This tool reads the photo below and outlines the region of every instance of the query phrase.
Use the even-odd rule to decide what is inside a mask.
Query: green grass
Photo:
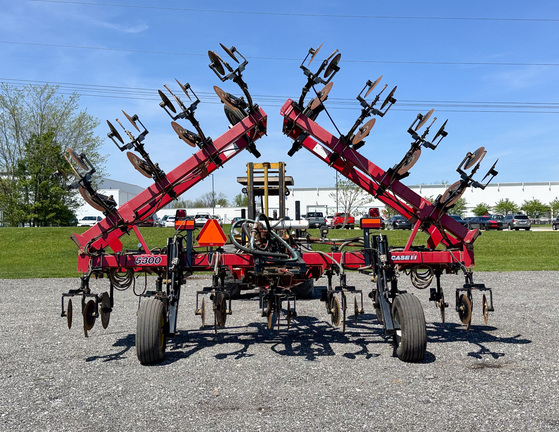
[[[65,227],[63,228],[0,228],[0,278],[32,278],[75,277],[77,273],[77,248],[70,238],[71,233],[83,233],[87,228]],[[502,271],[547,270],[559,271],[559,231],[529,231],[497,232],[484,232],[475,242],[476,271]],[[140,228],[149,248],[165,246],[168,237],[173,235],[173,228]],[[389,246],[404,246],[411,231],[382,231],[388,238]],[[357,230],[330,230],[329,238],[348,238],[360,235],[362,231]],[[125,248],[135,249],[139,241],[133,233],[122,238]],[[420,232],[414,244],[421,244],[428,237]],[[311,235],[318,236],[319,230],[310,230]],[[326,251],[330,250],[330,246],[322,245],[320,249]],[[229,235],[229,226],[225,225],[223,230]]]

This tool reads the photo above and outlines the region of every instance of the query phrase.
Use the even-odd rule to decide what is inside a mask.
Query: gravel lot
[[[511,273],[478,273],[476,280],[494,288],[495,310],[486,326],[481,318],[481,295],[474,294],[474,317],[471,331],[467,332],[451,307],[447,312],[447,324],[440,323],[436,307],[427,301],[428,292],[413,291],[423,303],[428,324],[428,355],[422,364],[407,364],[398,360],[376,324],[371,303],[367,301],[365,313],[356,327],[350,322],[345,334],[330,325],[323,303],[316,300],[298,302],[298,315],[289,331],[269,332],[254,300],[235,301],[225,329],[215,335],[212,327],[200,328],[200,318],[194,315],[194,291],[208,282],[190,278],[181,300],[178,336],[169,342],[165,363],[148,367],[139,365],[134,348],[137,302],[131,290],[117,294],[115,308],[107,331],[97,322],[86,339],[74,304],[74,326],[68,331],[65,319],[60,317],[60,293],[78,287],[78,279],[0,280],[0,430],[86,431],[164,430],[275,431],[290,429],[306,430],[487,431],[530,430],[559,430],[558,380],[559,272],[519,272]],[[447,299],[453,300],[454,290],[463,280],[459,276],[444,277]],[[364,276],[350,273],[348,282],[363,286],[369,283]],[[108,281],[93,281],[93,290],[99,292],[108,289]],[[408,278],[402,277],[401,286],[409,286]]]

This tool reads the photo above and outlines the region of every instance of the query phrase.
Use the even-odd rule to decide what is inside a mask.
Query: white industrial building
[[[527,182],[525,183],[497,183],[491,184],[484,190],[469,187],[462,196],[466,201],[467,210],[465,216],[472,216],[472,210],[479,204],[483,203],[493,206],[502,199],[508,199],[514,202],[519,206],[526,200],[538,199],[545,204],[559,198],[559,182]],[[322,211],[325,215],[333,214],[337,211],[336,204],[336,187],[320,187],[316,188],[290,187],[290,194],[286,198],[286,207],[287,217],[295,218],[296,201],[299,201],[301,215],[310,211]],[[113,195],[119,207],[123,204],[141,192],[143,188],[128,183],[102,178],[99,187],[99,192],[106,195]],[[204,212],[219,215],[226,224],[234,217],[241,216],[241,207],[217,207],[213,208],[199,208],[187,209],[187,215],[193,215]],[[413,185],[409,186],[413,191],[426,198],[434,198],[443,193],[449,185],[440,184],[436,185]],[[103,215],[82,200],[82,204],[76,211],[78,218],[87,215]],[[369,207],[378,207],[384,209],[384,204],[372,198],[369,203],[364,204],[356,214],[365,213]],[[276,197],[270,197],[269,205],[271,216],[279,207]],[[174,209],[163,209],[158,212],[158,217],[174,213]]]
[[[99,179],[97,191],[102,194],[108,196],[112,195],[118,206],[122,205],[137,195],[145,189],[142,187],[128,183],[127,183],[106,178]],[[85,202],[82,197],[78,195],[78,199],[80,204],[76,211],[76,215],[78,219],[84,216],[103,216],[102,212],[95,209]]]
[[[472,187],[467,189],[462,196],[466,201],[466,216],[473,216],[472,210],[479,204],[483,203],[493,206],[502,199],[509,199],[520,207],[527,200],[537,199],[544,203],[548,203],[559,198],[559,182],[531,182],[529,183],[492,183],[484,190]],[[288,216],[295,217],[295,202],[299,200],[301,214],[311,211],[321,211],[326,215],[334,214],[337,210],[336,205],[336,191],[335,187],[323,188],[290,188],[290,194],[287,199]],[[423,197],[435,199],[439,195],[443,194],[449,185],[440,184],[436,185],[407,185],[410,189]],[[357,214],[364,213],[371,207],[379,207],[382,211],[385,207],[383,203],[372,198],[371,201],[360,208]]]
[[[112,195],[117,204],[117,207],[125,203],[143,191],[142,187],[128,183],[105,178],[101,178],[98,184],[97,191],[102,194],[108,196]],[[187,214],[194,216],[198,213],[206,213],[219,215],[224,222],[229,223],[235,217],[240,217],[242,208],[238,207],[218,207],[214,208],[203,208],[187,209]],[[103,216],[102,212],[95,209],[85,202],[82,197],[78,195],[78,199],[80,204],[76,211],[76,215],[78,219],[84,216]],[[161,218],[165,215],[174,215],[177,209],[163,209],[157,212],[157,216]]]

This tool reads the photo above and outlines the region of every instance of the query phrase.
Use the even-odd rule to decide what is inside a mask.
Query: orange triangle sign
[[[226,244],[227,238],[221,227],[216,219],[209,219],[205,224],[198,235],[196,239],[199,246],[203,247],[218,246],[222,246]]]

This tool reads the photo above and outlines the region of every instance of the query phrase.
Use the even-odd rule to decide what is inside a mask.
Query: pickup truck
[[[355,222],[355,218],[348,213],[335,213],[334,218],[332,222],[332,226],[335,228],[342,228],[345,222],[345,228],[348,229],[354,229]]]
[[[308,212],[306,216],[306,220],[307,220],[309,224],[309,228],[317,227],[318,228],[326,224],[326,219],[323,214],[322,212]]]

